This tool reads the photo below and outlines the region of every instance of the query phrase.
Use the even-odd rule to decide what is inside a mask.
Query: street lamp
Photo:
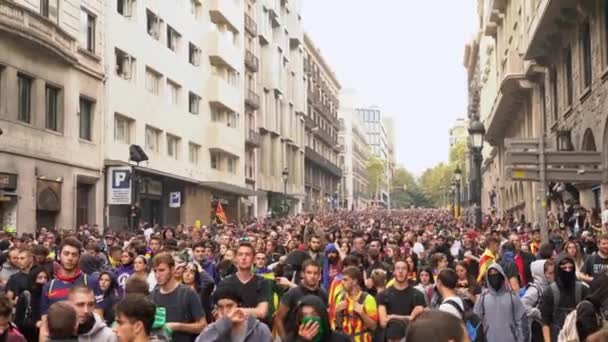
[[[484,142],[485,128],[476,116],[471,122],[469,126],[468,131],[470,138],[470,145],[473,150],[474,168],[474,177],[475,185],[473,189],[474,190],[473,194],[474,198],[473,202],[475,206],[475,224],[476,228],[481,229],[481,188],[481,174],[482,150]]]
[[[452,216],[455,217],[456,213],[455,208],[455,204],[456,200],[455,195],[456,186],[455,181],[452,181],[451,185],[450,183],[450,191],[451,209]]]
[[[455,214],[456,212],[456,217],[460,217],[461,213],[461,194],[460,192],[461,188],[461,184],[462,172],[459,166],[458,165],[454,171],[454,178],[456,185],[456,207]]]
[[[284,188],[283,205],[284,215],[287,215],[288,211],[287,206],[287,184],[289,176],[289,172],[288,168],[285,167],[282,172],[282,177],[284,184]]]

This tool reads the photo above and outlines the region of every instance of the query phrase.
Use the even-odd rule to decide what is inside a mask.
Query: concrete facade
[[[257,216],[264,216],[283,202],[283,195],[286,190],[291,213],[300,213],[305,195],[304,186],[304,151],[305,147],[304,128],[304,117],[306,113],[306,81],[304,73],[304,56],[302,23],[300,14],[302,1],[260,0],[255,2],[258,29],[260,69],[258,77],[258,91],[261,101],[256,120],[261,134],[261,145],[257,155],[256,183],[257,195]],[[282,175],[285,169],[288,173],[286,188]]]
[[[0,228],[18,229],[19,233],[30,232],[41,226],[60,229],[72,229],[81,224],[102,224],[102,208],[104,187],[102,182],[103,112],[105,105],[103,96],[105,20],[104,9],[98,1],[63,1],[60,7],[51,0],[47,6],[41,6],[35,1],[0,2],[0,114],[0,173]]]
[[[601,210],[600,205],[604,198],[601,191],[606,181],[596,183],[548,183],[545,192],[538,183],[510,181],[505,173],[504,156],[504,138],[544,138],[547,148],[557,148],[558,134],[566,136],[568,150],[581,150],[602,151],[606,168],[606,129],[607,111],[605,75],[608,68],[608,19],[608,5],[602,1],[541,1],[520,0],[516,1],[479,1],[480,33],[471,46],[477,45],[479,55],[477,59],[481,91],[480,112],[487,130],[487,140],[492,146],[485,155],[483,181],[483,208],[488,209],[493,205],[501,214],[512,214],[517,220],[523,213],[528,221],[534,222],[540,215],[544,215],[543,194],[548,191],[553,202],[546,207],[561,215],[567,197],[589,209]],[[469,73],[475,63],[469,61]],[[566,193],[559,189],[568,188]]]
[[[304,203],[304,212],[315,212],[331,210],[339,206],[338,189],[342,175],[338,162],[338,155],[341,147],[338,143],[339,124],[338,119],[339,103],[338,99],[341,87],[334,73],[309,36],[304,34],[304,69],[307,79],[307,112],[304,118],[306,135],[305,166],[305,185],[306,197]]]
[[[384,184],[379,184],[378,187],[379,190],[374,199],[377,205],[384,207],[388,207],[390,203],[390,187],[391,181],[390,162],[391,154],[387,129],[384,124],[382,111],[377,107],[373,106],[368,108],[357,108],[355,109],[359,117],[363,124],[363,128],[366,135],[366,140],[369,147],[370,156],[377,158],[385,163],[386,167]],[[369,180],[372,182],[376,180]]]
[[[364,129],[363,124],[356,110],[356,95],[354,91],[350,90],[342,90],[339,98],[340,102],[339,115],[340,128],[339,135],[339,144],[343,146],[339,156],[339,162],[341,166],[343,174],[340,190],[340,202],[342,208],[353,210],[359,210],[367,208],[369,203],[367,168],[367,164],[369,157],[369,150]]]

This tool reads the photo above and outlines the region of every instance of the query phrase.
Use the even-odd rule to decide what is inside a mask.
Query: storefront
[[[17,188],[17,174],[0,173],[0,229],[5,230],[12,230],[17,228],[17,207],[18,197],[16,192]]]

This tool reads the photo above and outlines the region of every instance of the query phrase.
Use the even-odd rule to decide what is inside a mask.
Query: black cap
[[[225,286],[221,286],[217,287],[213,294],[213,300],[216,305],[218,301],[224,299],[229,299],[234,301],[238,304],[242,304],[242,297],[240,293],[234,288],[233,287],[224,285]]]

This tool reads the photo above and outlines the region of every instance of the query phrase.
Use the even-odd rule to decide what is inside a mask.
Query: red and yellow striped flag
[[[481,283],[484,279],[485,281],[485,274],[487,271],[490,265],[491,265],[495,262],[496,258],[496,257],[490,250],[486,249],[480,259],[479,264],[479,274],[477,280],[478,283]]]
[[[216,209],[216,213],[215,215],[218,222],[218,223],[223,224],[227,224],[228,222],[227,217],[221,205],[222,204],[218,202]]]

